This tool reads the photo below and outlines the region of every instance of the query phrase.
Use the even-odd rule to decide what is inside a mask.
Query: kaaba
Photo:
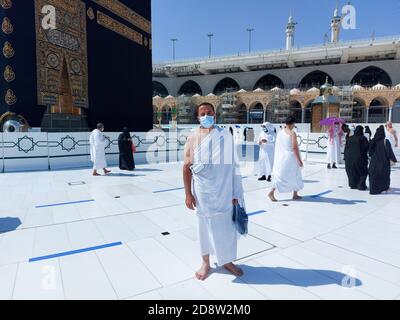
[[[22,127],[40,128],[44,131],[52,132],[63,131],[86,131],[94,127],[98,122],[104,123],[107,131],[121,131],[124,125],[133,131],[144,132],[152,129],[153,114],[152,101],[152,53],[151,18],[151,0],[0,0],[1,10],[0,17],[2,25],[0,44],[2,51],[0,62],[2,76],[0,98],[0,130],[4,129],[5,122],[13,120],[22,123]]]

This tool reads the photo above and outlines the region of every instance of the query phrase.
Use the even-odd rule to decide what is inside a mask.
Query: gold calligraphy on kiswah
[[[92,0],[94,2],[126,20],[142,30],[143,31],[151,35],[151,22],[140,15],[134,11],[124,4],[117,0]]]
[[[141,45],[143,45],[143,35],[130,28],[123,24],[115,20],[103,13],[99,11],[97,11],[97,20],[98,24],[111,30]]]

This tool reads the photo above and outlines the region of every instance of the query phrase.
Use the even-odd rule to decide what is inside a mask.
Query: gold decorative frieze
[[[13,48],[10,42],[6,41],[4,44],[3,49],[3,54],[5,58],[9,58],[8,59],[13,57],[15,53]]]
[[[8,17],[4,17],[3,20],[2,25],[2,29],[3,33],[7,34],[11,34],[12,33],[14,29],[12,24],[9,18]]]
[[[110,11],[116,15],[119,16],[139,28],[146,33],[151,34],[151,22],[140,15],[124,4],[117,0],[92,0],[94,2]]]
[[[115,20],[103,13],[99,11],[97,11],[97,22],[104,27],[109,29],[125,37],[130,40],[135,42],[141,45],[143,45],[143,35],[130,28],[123,24]]]
[[[0,4],[3,9],[10,9],[12,6],[12,1],[10,0],[0,0]]]
[[[10,89],[9,88],[6,92],[5,99],[6,104],[12,106],[10,105],[14,105],[17,101],[17,98],[14,92]]]
[[[4,77],[5,81],[9,82],[9,83],[15,80],[15,74],[11,66],[7,65],[4,72]]]

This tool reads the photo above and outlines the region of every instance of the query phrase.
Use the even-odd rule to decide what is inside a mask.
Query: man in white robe
[[[206,103],[199,106],[197,115],[201,125],[188,139],[185,148],[183,173],[186,197],[185,202],[188,208],[196,211],[198,219],[198,233],[202,258],[202,265],[196,274],[197,279],[202,280],[206,279],[211,269],[210,264],[210,255],[215,256],[218,265],[223,267],[234,275],[239,276],[243,275],[243,271],[233,264],[237,257],[237,242],[239,235],[233,221],[233,205],[239,203],[243,206],[243,199],[242,178],[235,158],[234,141],[229,131],[215,127],[215,110],[211,104]]]
[[[390,121],[388,121],[385,126],[385,131],[386,139],[390,142],[393,149],[398,147],[398,139],[396,130],[393,127],[393,123]]]
[[[105,148],[107,144],[107,141],[102,132],[104,131],[104,124],[98,124],[97,129],[93,130],[90,136],[90,152],[91,160],[93,163],[93,176],[101,176],[97,172],[97,170],[103,170],[105,175],[112,172],[106,169],[107,165],[105,153]]]
[[[275,129],[273,125],[267,122],[262,125],[262,130],[259,136],[258,141],[260,148],[258,165],[259,165],[260,176],[259,181],[265,181],[271,182],[271,175],[274,162],[275,139],[276,137],[275,133]]]

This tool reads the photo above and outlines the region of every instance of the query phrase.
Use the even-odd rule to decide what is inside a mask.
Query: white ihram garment
[[[337,128],[335,128],[334,131],[334,136],[332,140],[328,139],[327,152],[327,163],[330,164],[340,164],[341,162],[341,145],[340,141],[339,132]]]
[[[198,230],[200,246],[202,256],[209,255],[215,256],[218,265],[222,266],[237,259],[237,241],[239,235],[233,222],[233,207],[232,200],[237,198],[243,206],[243,197],[242,180],[239,169],[236,164],[234,152],[234,144],[232,136],[228,131],[215,128],[201,141],[199,145],[194,146],[192,171],[193,175],[193,192],[196,202],[196,210],[198,218]]]
[[[394,149],[396,144],[395,138],[393,134],[391,134],[385,127],[385,135],[387,140],[391,143],[392,149]]]
[[[260,133],[258,142],[260,143],[263,139],[269,141],[260,145],[259,161],[258,162],[259,166],[260,176],[267,176],[271,175],[274,163],[275,143],[275,135],[273,134],[267,133],[263,131],[263,132]]]
[[[304,184],[302,179],[302,175],[301,168],[298,163],[294,153],[292,143],[292,139],[290,135],[285,132],[285,130],[281,130],[277,135],[275,151],[275,158],[272,176],[273,187],[281,193],[287,193],[296,191],[298,192],[304,188]]]
[[[107,166],[106,158],[105,153],[105,148],[107,144],[107,141],[101,131],[97,129],[93,130],[90,136],[90,152],[91,160],[94,164],[93,168],[94,170],[98,170],[106,168]]]

